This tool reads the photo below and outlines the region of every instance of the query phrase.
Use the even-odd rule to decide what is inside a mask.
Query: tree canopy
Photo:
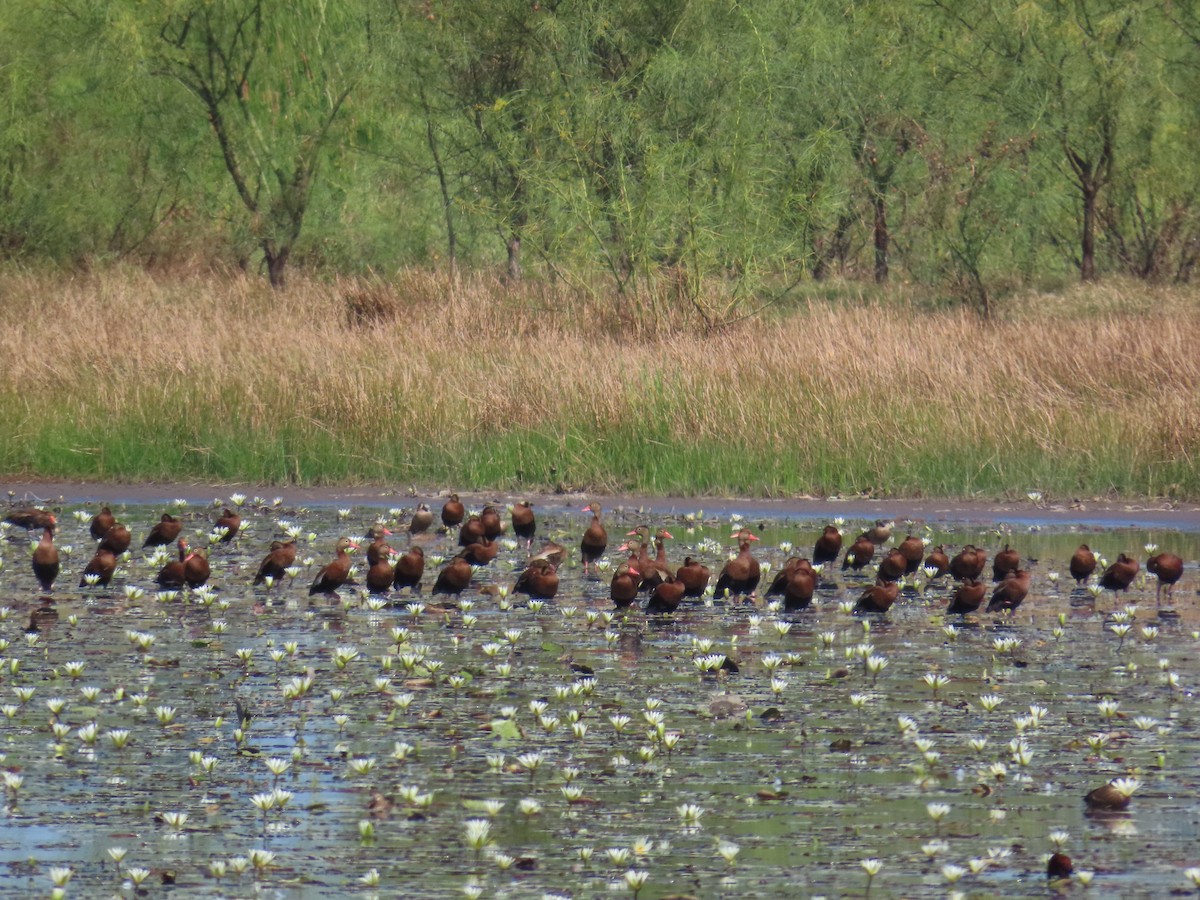
[[[96,259],[227,261],[255,269],[282,286],[289,264],[330,272],[387,272],[410,265],[494,269],[507,279],[562,279],[587,291],[678,304],[708,322],[722,320],[805,279],[911,280],[988,311],[998,289],[1038,279],[1099,278],[1116,273],[1157,280],[1190,280],[1200,251],[1200,162],[1191,150],[1200,124],[1200,16],[1187,4],[1101,0],[1037,0],[1008,4],[943,0],[744,0],[716,5],[670,0],[298,0],[168,0],[164,3],[9,0],[0,14],[0,256],[67,264]]]

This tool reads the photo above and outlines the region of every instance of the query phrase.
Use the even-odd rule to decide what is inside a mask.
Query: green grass
[[[302,283],[279,295],[239,278],[158,281],[131,272],[111,272],[80,280],[0,273],[0,297],[20,325],[0,335],[0,351],[14,363],[0,377],[0,472],[11,476],[134,481],[188,480],[269,484],[389,484],[508,490],[582,490],[655,494],[780,496],[843,494],[1018,497],[1035,488],[1054,496],[1199,497],[1200,371],[1192,351],[1200,335],[1195,292],[1147,294],[1141,285],[1116,285],[1041,298],[1017,298],[999,321],[985,324],[962,311],[917,310],[909,301],[882,304],[847,293],[831,305],[806,304],[785,315],[710,332],[628,326],[628,309],[618,320],[568,297],[554,310],[493,285],[466,283],[455,288],[418,272],[394,287],[373,287],[385,316],[373,327],[347,327],[344,311],[355,284]],[[61,347],[53,359],[29,347]]]

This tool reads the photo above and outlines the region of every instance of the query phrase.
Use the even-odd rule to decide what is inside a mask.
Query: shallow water
[[[1026,511],[987,522],[929,515],[912,530],[938,544],[1014,545],[1031,563],[1035,589],[1015,615],[956,618],[957,635],[944,632],[947,583],[908,592],[886,617],[864,621],[839,610],[870,578],[830,569],[813,610],[792,614],[718,597],[654,618],[635,610],[609,621],[608,575],[583,577],[576,552],[564,568],[559,595],[540,608],[476,588],[511,584],[526,552],[508,544],[457,603],[428,596],[437,566],[427,565],[423,610],[407,608],[408,593],[369,601],[348,587],[339,602],[307,597],[306,586],[341,534],[360,536],[377,515],[406,522],[413,500],[385,499],[299,509],[283,503],[243,508],[250,534],[211,551],[215,598],[158,599],[149,550],[136,549],[110,588],[74,588],[92,550],[81,503],[61,508],[59,544],[73,546],[53,596],[60,619],[31,640],[24,629],[39,601],[24,532],[11,528],[2,544],[2,730],[5,771],[24,780],[8,790],[0,834],[0,893],[47,894],[52,866],[71,866],[70,894],[133,893],[126,869],[150,868],[144,887],[157,890],[169,871],[183,895],[204,895],[452,897],[476,881],[490,897],[630,895],[623,878],[630,867],[649,873],[640,896],[859,895],[868,887],[861,859],[881,860],[872,895],[916,896],[948,890],[942,866],[992,859],[957,885],[972,896],[1042,896],[1051,830],[1067,831],[1066,851],[1105,895],[1156,896],[1188,886],[1183,869],[1198,863],[1194,687],[1200,682],[1194,576],[1200,532],[1145,519],[1140,527],[1080,525]],[[1156,607],[1153,577],[1121,598],[1074,589],[1065,562],[1081,541],[1110,558],[1152,541],[1183,556],[1189,567],[1172,600]],[[669,557],[700,556],[715,572],[723,562],[738,503],[643,505],[606,514],[614,566],[618,536],[641,523],[670,528]],[[754,554],[777,567],[794,551],[806,554],[825,521],[747,503],[744,522],[761,537]],[[281,519],[300,525],[304,572],[268,592],[249,583]],[[1083,806],[1085,792],[1123,774],[1141,780],[1128,812],[1097,817]],[[539,504],[539,534],[576,547],[588,517],[562,500]],[[113,507],[138,544],[170,500]],[[504,802],[479,853],[464,843],[465,820],[486,817],[489,797]],[[182,510],[192,544],[203,544],[216,512],[194,501]],[[694,663],[707,643],[739,662],[737,673],[701,674]],[[1041,723],[1023,726],[1029,759],[1018,763],[1009,745],[1031,703],[1046,708]],[[268,868],[236,875],[229,861],[259,847],[276,854]],[[850,652],[866,641],[888,662],[875,679]],[[250,799],[277,786],[293,793],[284,808],[260,812]],[[452,535],[419,538],[431,558],[455,553]],[[670,753],[646,716],[648,699],[678,743]],[[303,697],[285,700],[283,685],[306,672],[314,681]],[[1137,604],[1124,640],[1112,632],[1113,613]],[[724,840],[741,848],[731,865],[717,851]],[[929,672],[950,678],[935,694],[922,678]],[[267,770],[270,757],[292,761],[281,777]],[[533,773],[517,760],[530,751],[543,754]],[[925,809],[930,802],[950,805],[940,824]],[[681,819],[683,803],[703,809],[695,824]],[[123,750],[105,736],[114,729],[130,730]],[[1004,699],[992,713],[979,704],[984,693]],[[147,649],[134,645],[130,630],[154,636]],[[354,648],[358,657],[338,667],[338,648]],[[174,721],[160,725],[155,708],[174,707]],[[919,731],[901,734],[898,717],[910,716]],[[1105,697],[1120,703],[1110,718],[1097,705]],[[212,860],[227,861],[223,879],[209,874]],[[850,537],[867,523],[850,517],[843,527]],[[128,849],[119,868],[108,854],[111,846]],[[252,716],[238,741],[239,708]],[[528,797],[541,807],[526,815],[517,806]],[[67,703],[55,717],[46,705],[54,697]],[[1108,735],[1099,752],[1087,743],[1094,734]],[[95,722],[94,747],[78,730]],[[190,755],[214,758],[208,774]],[[175,829],[162,813],[187,813]],[[771,654],[782,658],[772,687]],[[374,868],[378,887],[359,881]],[[611,716],[631,719],[619,734]],[[375,761],[356,775],[354,759]]]

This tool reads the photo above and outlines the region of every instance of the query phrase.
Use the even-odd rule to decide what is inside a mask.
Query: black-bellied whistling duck
[[[1056,851],[1050,855],[1047,861],[1047,878],[1052,879],[1059,879],[1068,878],[1072,875],[1074,870],[1072,861],[1069,856],[1059,851]]]
[[[966,545],[950,562],[949,570],[953,578],[957,580],[972,579],[979,579],[986,567],[987,557],[986,552],[971,545]]]
[[[987,612],[1006,611],[1017,610],[1028,594],[1031,582],[1031,573],[1027,570],[1018,570],[1014,572],[1009,572],[1005,577],[995,588],[987,608]]]
[[[705,565],[687,555],[683,563],[676,572],[676,579],[684,585],[684,597],[699,597],[703,595],[711,577],[711,572]]]
[[[986,594],[986,586],[984,582],[974,579],[965,579],[958,585],[946,610],[947,614],[967,614],[976,612],[981,605]]]
[[[869,612],[886,613],[892,607],[899,595],[899,582],[891,582],[887,583],[877,582],[876,584],[866,588],[855,605],[855,612]]]
[[[835,562],[841,551],[843,543],[842,534],[836,526],[830,524],[825,527],[822,533],[815,541],[812,562],[817,565],[823,565],[831,562]]]
[[[47,524],[43,526],[43,534],[32,555],[32,567],[34,575],[43,591],[52,591],[53,583],[58,576],[60,569],[59,552],[53,541],[56,522],[55,517],[51,515]]]
[[[110,583],[116,569],[116,556],[110,551],[99,547],[96,553],[86,566],[81,576],[80,587],[88,584],[87,576],[92,575],[98,576],[97,585],[104,586]]]
[[[1157,576],[1158,582],[1156,594],[1156,601],[1160,601],[1163,587],[1166,586],[1169,600],[1172,595],[1174,586],[1182,576],[1184,568],[1184,561],[1177,555],[1167,552],[1163,552],[1149,558],[1146,565],[1147,570]]]
[[[1140,566],[1136,560],[1121,552],[1116,561],[1109,566],[1103,574],[1100,580],[1101,587],[1117,592],[1127,590],[1139,572]]]
[[[184,560],[184,580],[190,588],[195,589],[206,584],[211,573],[209,561],[205,550],[198,548],[192,550]]]
[[[993,582],[1003,581],[1008,573],[1018,571],[1020,564],[1020,557],[1018,552],[1014,550],[1006,543],[1003,550],[999,551],[993,559]]]
[[[411,518],[408,529],[410,534],[421,534],[427,532],[433,523],[433,515],[427,504],[420,503]]]
[[[803,560],[793,570],[783,590],[785,609],[791,611],[806,609],[811,605],[817,582],[817,576],[815,571],[807,560]]]
[[[785,590],[788,581],[793,573],[800,564],[808,561],[798,556],[792,556],[785,563],[776,574],[765,593],[765,597],[771,597],[781,593]]]
[[[1085,796],[1085,802],[1090,809],[1100,811],[1117,811],[1126,809],[1131,803],[1131,794],[1121,791],[1112,782],[1089,791]]]
[[[567,547],[553,541],[547,541],[539,551],[530,558],[532,559],[543,559],[553,564],[556,568],[560,567],[566,558],[567,554]]]
[[[942,576],[949,570],[950,564],[950,560],[944,549],[943,545],[937,545],[927,556],[924,563],[924,568],[931,568],[935,570],[931,578],[937,578]]]
[[[625,562],[618,567],[610,582],[610,597],[615,606],[619,608],[629,607],[636,599],[641,584],[641,574],[631,562]]]
[[[178,548],[178,558],[167,563],[161,568],[155,579],[156,583],[160,588],[168,590],[176,590],[182,587],[184,583],[184,574],[185,560],[188,554],[188,545],[185,539],[179,538],[177,542]]]
[[[393,533],[382,523],[376,522],[367,532],[365,538],[371,542],[367,545],[365,557],[369,566],[373,566],[381,560],[387,560],[390,549],[385,538]]]
[[[89,525],[89,530],[92,537],[97,541],[102,540],[109,530],[117,523],[116,519],[109,506],[105,505],[91,519]]]
[[[498,556],[499,543],[491,539],[482,539],[464,547],[460,553],[471,565],[479,566],[488,565]]]
[[[30,530],[44,530],[47,526],[55,524],[55,518],[49,510],[31,507],[12,510],[2,520],[14,526]]]
[[[457,493],[451,493],[441,509],[441,519],[443,526],[447,529],[461,525],[465,516],[465,506],[460,500]]]
[[[665,547],[666,540],[670,540],[674,537],[665,529],[659,529],[655,534],[656,556],[653,561],[654,566],[664,580],[671,576],[673,571],[667,559]]]
[[[879,579],[890,582],[898,581],[905,573],[908,563],[904,554],[894,547],[880,561],[877,574]]]
[[[155,546],[161,546],[174,543],[182,530],[182,520],[163,512],[159,522],[154,525],[145,539],[142,547]]]
[[[593,516],[581,539],[580,551],[583,564],[584,575],[586,576],[589,564],[594,564],[604,553],[607,546],[608,538],[606,530],[601,521],[601,505],[594,502],[584,508],[584,512],[591,512]]]
[[[513,532],[517,537],[526,541],[527,548],[531,546],[534,537],[536,533],[536,519],[531,502],[526,500],[518,503],[513,506],[511,517]]]
[[[439,572],[432,590],[432,594],[451,594],[456,596],[466,589],[470,582],[473,570],[471,564],[460,555],[451,559]]]
[[[394,568],[386,554],[385,554],[369,567],[365,577],[365,582],[369,592],[373,594],[385,594],[391,589],[395,573]]]
[[[419,546],[413,546],[396,560],[394,567],[393,587],[398,590],[405,588],[412,588],[414,592],[420,592],[420,582],[423,576],[425,564],[424,550]]]
[[[99,547],[109,551],[118,556],[128,550],[132,540],[132,536],[130,530],[120,522],[112,526],[100,542]]]
[[[753,595],[758,585],[761,575],[759,563],[753,556],[750,549],[752,542],[758,540],[757,536],[744,529],[736,535],[739,542],[739,553],[735,558],[727,562],[721,571],[714,590],[714,596],[720,598],[729,595]]]
[[[322,593],[336,595],[338,589],[348,581],[351,565],[351,560],[347,550],[359,546],[343,535],[338,541],[335,548],[336,554],[334,560],[322,567],[318,572],[309,590],[310,596]]]
[[[286,569],[294,565],[297,552],[296,541],[293,539],[286,542],[273,541],[267,554],[260,565],[253,583],[255,585],[261,584],[269,577],[277,582],[283,578],[286,573]]]
[[[921,566],[924,554],[924,543],[921,538],[909,534],[897,547],[898,552],[902,554],[906,562],[905,574],[914,574]]]
[[[485,533],[482,520],[479,515],[472,514],[461,526],[458,539],[458,543],[460,547],[464,547],[470,544],[478,542],[484,539]]]
[[[230,543],[235,539],[240,529],[241,523],[241,516],[234,511],[228,508],[224,508],[221,516],[217,518],[214,527],[217,532],[224,530],[220,540],[221,543]]]
[[[846,552],[841,567],[843,571],[849,568],[859,571],[872,561],[875,551],[875,545],[864,533],[857,538]]]
[[[677,609],[684,597],[684,586],[673,576],[669,574],[664,579],[654,587],[646,607],[646,612],[657,613],[670,613]]]
[[[483,536],[490,540],[496,540],[503,532],[503,523],[498,509],[494,506],[488,505],[482,511],[480,515],[480,519],[483,529]]]
[[[891,537],[894,525],[894,521],[885,519],[877,519],[873,526],[864,532],[867,537],[874,545],[879,546],[885,543]]]
[[[1095,570],[1097,565],[1097,558],[1087,544],[1081,544],[1072,556],[1069,565],[1069,570],[1077,585],[1081,584],[1089,578]]]
[[[527,594],[531,599],[549,600],[554,598],[559,588],[559,577],[554,565],[545,560],[538,559],[531,561],[517,579],[512,592]]]

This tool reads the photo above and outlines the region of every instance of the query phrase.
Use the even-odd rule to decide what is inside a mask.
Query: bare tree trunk
[[[886,217],[886,200],[882,193],[877,191],[873,200],[874,210],[874,278],[876,283],[882,284],[887,282],[889,273],[888,253],[889,249],[889,235]]]
[[[1083,219],[1081,249],[1081,280],[1086,281],[1092,281],[1096,280],[1095,257],[1095,229],[1097,198],[1099,186],[1092,178],[1080,180],[1083,198]]]
[[[507,277],[509,281],[517,282],[522,279],[521,258],[521,236],[517,233],[512,233],[506,242],[507,252]]]

